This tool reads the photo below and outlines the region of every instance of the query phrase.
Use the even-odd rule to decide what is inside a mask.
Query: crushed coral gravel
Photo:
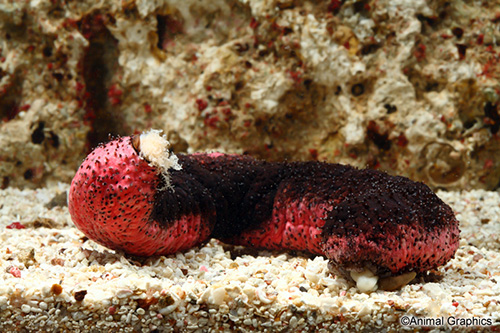
[[[37,190],[21,190],[10,188],[0,191],[0,331],[24,330],[32,331],[46,330],[115,331],[195,331],[204,329],[214,331],[273,331],[287,329],[326,332],[349,329],[363,330],[371,328],[400,329],[399,318],[404,315],[467,318],[474,316],[493,319],[493,323],[500,323],[500,266],[500,193],[480,190],[465,192],[438,192],[439,196],[454,209],[461,224],[461,242],[455,258],[434,273],[443,277],[410,284],[395,292],[379,291],[368,294],[360,292],[345,280],[329,275],[326,258],[267,251],[256,252],[240,247],[227,247],[215,239],[200,247],[172,255],[147,258],[127,257],[103,247],[88,239],[72,225],[67,208],[49,204],[54,197],[69,190],[68,184],[59,184]],[[23,229],[6,228],[15,221],[27,226]],[[50,225],[37,222],[51,220]]]

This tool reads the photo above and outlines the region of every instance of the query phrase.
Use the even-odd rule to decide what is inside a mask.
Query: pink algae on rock
[[[5,227],[8,229],[23,229],[27,227],[20,222],[13,222]]]

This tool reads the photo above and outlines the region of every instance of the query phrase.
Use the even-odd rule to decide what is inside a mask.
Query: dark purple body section
[[[157,193],[152,218],[166,226],[184,214],[194,211],[216,217],[210,236],[230,243],[268,249],[304,250],[315,254],[324,254],[331,259],[334,266],[353,268],[369,267],[381,275],[414,271],[422,271],[437,267],[450,259],[456,250],[459,238],[458,223],[451,209],[434,194],[425,184],[373,170],[360,170],[350,166],[317,162],[269,162],[257,160],[246,156],[214,154],[178,155],[182,170],[170,172],[174,191],[165,191]]]

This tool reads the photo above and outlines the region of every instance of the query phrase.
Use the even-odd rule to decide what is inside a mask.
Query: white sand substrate
[[[500,193],[480,190],[465,192],[438,192],[439,196],[453,207],[461,224],[461,243],[454,259],[428,276],[410,284],[395,292],[381,291],[361,293],[350,282],[329,273],[326,258],[310,257],[302,253],[259,251],[225,245],[214,239],[203,246],[175,255],[146,258],[129,257],[103,247],[88,239],[73,226],[65,202],[65,194],[70,186],[66,184],[57,184],[47,188],[32,190],[5,189],[0,192],[0,331],[151,332],[251,332],[326,332],[351,330],[362,331],[479,331],[500,329]],[[19,221],[25,229],[8,228]],[[412,320],[409,327],[400,323],[407,319]]]

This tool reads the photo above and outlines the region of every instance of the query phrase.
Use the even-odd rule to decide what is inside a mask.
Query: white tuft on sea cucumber
[[[162,131],[152,129],[141,134],[138,148],[140,157],[148,161],[150,166],[158,168],[162,174],[168,188],[170,184],[170,179],[168,170],[172,169],[177,170],[181,170],[182,168],[178,161],[178,157],[168,149],[171,143],[167,140],[165,135],[161,135]]]

